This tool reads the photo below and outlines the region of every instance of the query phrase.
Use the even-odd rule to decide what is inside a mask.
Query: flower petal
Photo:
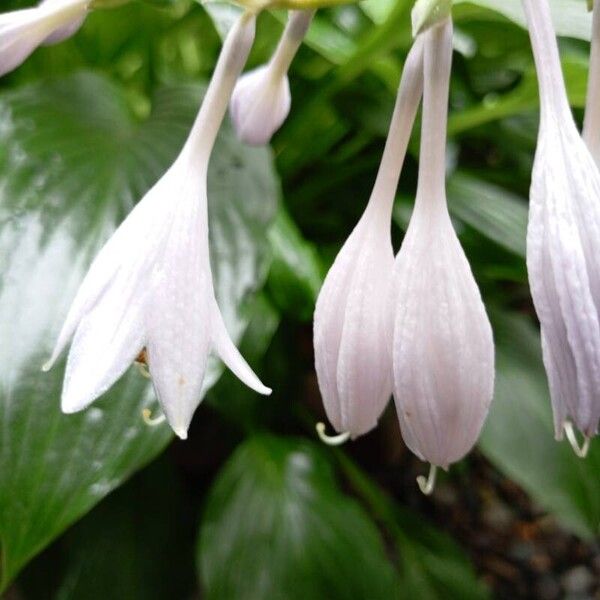
[[[82,319],[77,328],[68,357],[62,396],[62,410],[66,413],[72,413],[83,409],[111,387],[116,380],[125,372],[144,345],[143,308],[145,297],[141,294],[135,282],[122,273],[112,284],[95,307]]]
[[[479,291],[446,210],[428,213],[417,206],[396,263],[396,319],[394,328],[393,357],[395,396],[403,437],[411,450],[433,464],[444,468],[463,457],[475,443],[487,414],[493,393],[494,365],[492,332]]]
[[[213,296],[211,315],[211,332],[213,345],[216,352],[230,370],[246,385],[258,393],[265,395],[270,395],[272,390],[264,385],[256,375],[239,352],[230,337],[225,325],[222,315],[214,297]]]

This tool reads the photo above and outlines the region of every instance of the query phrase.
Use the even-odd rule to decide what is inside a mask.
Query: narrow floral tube
[[[314,345],[316,370],[320,389],[327,415],[336,431],[355,438],[374,428],[390,398],[392,390],[391,335],[392,318],[390,296],[394,258],[391,237],[391,214],[397,186],[411,132],[422,94],[422,41],[417,39],[406,60],[384,152],[372,193],[363,215],[336,258],[326,278],[316,304],[314,319]]]
[[[90,0],[44,0],[38,7],[0,14],[0,76],[13,70],[22,64],[37,47],[43,44],[51,44],[59,42],[74,34],[78,30],[85,18]]]
[[[394,395],[403,438],[408,447],[418,456],[432,464],[432,476],[438,467],[446,468],[463,457],[476,442],[488,412],[493,393],[494,377],[494,353],[492,331],[479,290],[451,222],[445,194],[445,154],[449,85],[452,56],[452,21],[447,19],[422,34],[425,38],[423,108],[418,184],[414,210],[401,249],[396,258],[394,274],[394,300],[393,357]],[[433,476],[428,485],[421,488],[429,494],[433,483]]]
[[[573,423],[588,439],[596,433],[600,414],[600,324],[598,312],[600,305],[600,175],[590,152],[580,136],[570,110],[560,63],[558,48],[547,0],[523,0],[539,82],[540,104],[540,124],[530,192],[529,222],[527,236],[527,262],[531,292],[541,325],[543,356],[549,380],[557,440],[561,439],[565,429],[571,442]],[[575,448],[578,453],[585,454],[586,443],[583,449]]]
[[[182,152],[167,172],[137,205],[101,250],[91,266],[73,302],[51,358],[45,369],[49,368],[73,336],[67,363],[62,398],[63,412],[70,413],[82,410],[113,385],[144,349],[153,384],[167,420],[177,435],[185,439],[192,416],[202,397],[202,386],[209,352],[214,351],[241,380],[259,393],[267,394],[271,391],[262,384],[238,352],[227,331],[215,298],[210,265],[207,200],[207,172],[210,155],[233,88],[246,60],[254,38],[255,16],[244,14],[233,27],[226,40],[197,118]]]
[[[258,146],[268,144],[272,136],[281,126],[287,117],[291,107],[291,96],[288,77],[288,70],[305,36],[314,15],[314,11],[308,10],[290,11],[289,18],[279,43],[269,63],[244,74],[238,81],[231,99],[230,112],[235,131],[240,139],[249,145]]]
[[[600,166],[600,8],[596,5],[593,10],[591,47],[589,65],[588,85],[583,130],[583,138],[587,145],[598,166]]]

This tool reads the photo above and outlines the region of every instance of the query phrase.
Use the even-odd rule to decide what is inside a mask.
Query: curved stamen
[[[427,479],[423,476],[418,476],[416,480],[421,491],[425,495],[429,495],[433,492],[436,482],[437,466],[430,464],[429,473]]]
[[[584,435],[584,441],[580,447],[572,422],[566,421],[563,426],[567,438],[575,454],[580,458],[585,458],[589,450],[590,442],[590,438]]]
[[[342,444],[346,442],[350,437],[350,432],[344,432],[340,434],[332,436],[328,436],[325,432],[325,425],[322,421],[316,424],[316,430],[321,441],[328,445],[333,446],[337,446]]]
[[[142,417],[146,425],[153,427],[157,426],[163,423],[166,419],[165,414],[160,414],[156,417],[152,417],[152,413],[150,409],[146,408],[142,410]]]

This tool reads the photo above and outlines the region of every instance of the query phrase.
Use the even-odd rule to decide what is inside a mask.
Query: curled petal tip
[[[41,371],[43,372],[47,372],[51,370],[54,364],[54,360],[55,359],[51,358],[49,360],[44,363],[41,367]]]

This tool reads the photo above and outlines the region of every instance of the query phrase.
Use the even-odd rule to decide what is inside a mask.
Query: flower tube
[[[539,82],[540,104],[540,124],[530,192],[530,206],[527,239],[527,263],[532,296],[541,325],[544,364],[548,375],[554,416],[556,439],[562,439],[564,430],[578,455],[585,455],[590,437],[596,433],[600,414],[600,322],[598,312],[600,305],[600,175],[592,156],[582,139],[574,122],[567,98],[556,39],[547,0],[523,0]],[[584,435],[583,447],[577,444],[573,429],[575,425]],[[587,129],[592,129],[592,113],[587,113]],[[595,85],[592,77],[592,91]]]
[[[280,41],[269,63],[251,71],[243,75],[238,82],[231,99],[230,108],[231,119],[238,137],[247,144],[257,146],[268,144],[272,136],[281,126],[289,114],[291,103],[291,97],[287,72],[305,36],[314,15],[313,10],[302,10],[298,11],[290,11],[289,19]]]
[[[21,65],[37,47],[43,44],[51,44],[60,42],[74,34],[84,21],[91,0],[45,0],[36,7],[0,14],[0,76],[4,75]]]
[[[242,381],[259,393],[267,394],[271,391],[261,383],[238,352],[229,336],[215,298],[209,256],[207,197],[207,174],[209,158],[233,88],[246,60],[254,38],[255,16],[243,14],[228,35],[198,116],[182,152],[168,171],[137,205],[98,254],[75,297],[52,356],[45,369],[49,368],[73,335],[66,370],[62,398],[63,412],[70,413],[82,410],[113,385],[143,350],[158,398],[168,422],[179,437],[185,439],[192,416],[199,403],[208,355],[212,349]]]
[[[384,152],[373,190],[363,215],[336,258],[326,278],[316,304],[314,319],[314,344],[316,369],[319,386],[328,418],[340,436],[333,441],[344,441],[349,437],[355,438],[369,431],[375,426],[389,399],[392,391],[391,338],[392,315],[389,301],[394,259],[391,237],[391,214],[397,186],[412,128],[422,93],[422,41],[418,37],[406,60]]]
[[[445,195],[445,153],[449,84],[452,56],[452,21],[446,19],[425,33],[423,110],[418,185],[414,210],[400,251],[396,259],[394,275],[395,318],[393,340],[394,395],[401,429],[405,443],[418,457],[432,464],[429,481],[419,478],[419,485],[426,494],[432,491],[437,466],[444,468],[461,459],[474,445],[481,431],[493,395],[494,373],[494,353],[492,331],[476,282],[452,225]]]

